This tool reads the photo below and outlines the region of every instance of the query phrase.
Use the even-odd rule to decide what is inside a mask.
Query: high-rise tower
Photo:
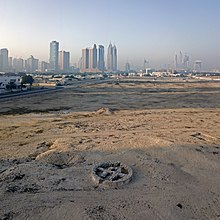
[[[96,72],[98,71],[98,67],[97,52],[97,47],[95,43],[93,47],[94,48],[88,48],[82,49],[82,65],[81,72]]]
[[[33,72],[37,71],[38,67],[38,64],[39,60],[34,58],[32,55],[26,60],[26,71],[29,72],[33,73]]]
[[[107,70],[110,71],[117,71],[117,49],[115,45],[113,47],[111,43],[110,43],[108,48],[107,61]]]
[[[2,49],[0,49],[0,71],[6,72],[7,70],[8,72],[8,49],[4,48]]]
[[[117,71],[117,49],[115,45],[113,47],[113,71]]]
[[[94,44],[93,48],[89,48],[89,72],[95,72],[97,68],[97,48],[96,44]]]
[[[110,71],[114,71],[112,70],[113,68],[113,52],[112,47],[113,49],[111,42],[108,47],[107,60],[107,70]]]
[[[50,68],[51,70],[56,72],[57,70],[58,72],[58,56],[59,46],[59,42],[55,41],[52,41],[50,44]]]
[[[104,53],[104,46],[100,45],[99,44],[98,55],[98,68],[100,71],[104,71],[105,69]]]
[[[82,65],[81,72],[86,72],[88,70],[89,66],[89,49],[87,48],[83,49],[82,50]]]
[[[13,59],[13,65],[12,63],[13,68],[15,71],[16,72],[20,72],[24,71],[24,60],[21,58],[18,59],[16,58]]]
[[[182,68],[183,60],[183,55],[182,51],[180,51],[179,56],[179,64],[180,68]]]
[[[67,71],[68,72],[70,68],[70,52],[63,51],[59,51],[59,63],[58,61],[59,65],[59,70],[63,71]]]
[[[196,60],[194,63],[194,71],[197,72],[201,72],[202,70],[202,61],[200,60]]]
[[[189,55],[185,54],[183,61],[183,65],[184,69],[188,69],[189,67],[189,63],[190,59]]]
[[[178,58],[177,54],[175,54],[174,59],[174,69],[177,70],[178,68]]]

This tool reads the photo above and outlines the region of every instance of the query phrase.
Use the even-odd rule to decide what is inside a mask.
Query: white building
[[[0,76],[0,89],[4,89],[5,90],[8,84],[9,85],[13,83],[16,85],[16,88],[20,88],[21,86],[21,82],[22,78],[19,76]]]

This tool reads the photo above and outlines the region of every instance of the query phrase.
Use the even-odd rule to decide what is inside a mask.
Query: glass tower
[[[50,69],[53,71],[58,71],[58,58],[59,52],[58,54],[59,48],[59,42],[55,41],[52,41],[50,44]]]
[[[105,69],[104,53],[104,46],[100,45],[99,46],[99,50],[98,48],[99,53],[98,62],[98,68],[100,71],[104,71]]]

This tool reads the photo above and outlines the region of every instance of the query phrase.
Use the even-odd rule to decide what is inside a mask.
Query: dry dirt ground
[[[184,219],[220,219],[220,86],[220,82],[202,82],[177,80],[145,81],[124,80],[118,83],[112,81],[107,83],[84,85],[67,89],[51,94],[44,94],[14,99],[6,101],[1,101],[0,116],[0,219],[114,219],[165,219],[169,220]],[[133,179],[130,183],[120,187],[105,189],[92,182],[91,173],[94,164],[107,161],[120,161],[132,168],[134,174]]]

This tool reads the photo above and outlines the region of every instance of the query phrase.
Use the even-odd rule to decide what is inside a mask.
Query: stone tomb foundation
[[[97,186],[101,186],[107,188],[113,188],[121,186],[128,183],[132,180],[133,174],[133,172],[131,168],[126,165],[125,165],[120,162],[105,162],[94,166],[93,170],[92,171],[92,178],[95,183]]]

